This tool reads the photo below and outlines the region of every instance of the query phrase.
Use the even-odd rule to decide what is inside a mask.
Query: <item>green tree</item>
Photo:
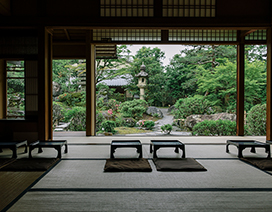
[[[165,74],[163,70],[164,68],[162,64],[162,60],[165,56],[164,57],[165,53],[158,48],[157,47],[153,48],[143,46],[142,48],[138,50],[135,56],[133,56],[133,60],[130,65],[132,65],[128,69],[133,77],[132,83],[128,86],[130,90],[134,92],[134,94],[138,94],[139,90],[137,86],[138,78],[134,76],[139,73],[141,65],[144,64],[146,67],[146,71],[148,74],[148,83],[145,89],[145,98],[149,103],[151,105],[161,106],[163,101],[165,103],[165,95],[163,98],[162,94],[164,89],[165,81]]]
[[[198,85],[198,93],[206,96],[208,100],[212,102],[214,106],[215,105],[222,107],[223,110],[228,110],[234,112],[236,108],[236,68],[237,70],[236,64],[229,61],[215,68],[213,72],[202,68],[203,67],[198,67],[197,83]],[[245,65],[245,109],[248,110],[254,105],[265,101],[266,85],[265,81],[266,77],[265,67],[265,63],[261,61],[249,62],[247,61]]]

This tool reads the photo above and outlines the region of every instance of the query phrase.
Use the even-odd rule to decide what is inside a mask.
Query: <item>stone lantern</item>
[[[144,94],[145,96],[144,88],[146,87],[147,83],[147,78],[148,74],[144,71],[146,70],[146,66],[143,64],[145,63],[143,63],[140,68],[140,73],[134,76],[138,77],[138,83],[137,85],[140,89],[140,99],[143,99],[144,101]]]

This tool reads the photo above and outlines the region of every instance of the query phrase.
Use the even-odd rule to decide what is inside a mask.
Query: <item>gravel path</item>
[[[154,131],[151,133],[145,133],[148,135],[168,135],[161,132],[161,126],[168,124],[172,125],[173,121],[174,120],[172,115],[169,113],[168,112],[168,108],[160,108],[160,109],[162,112],[164,117],[156,122],[155,124]],[[170,135],[192,135],[188,132],[182,132],[178,127],[174,126],[172,126],[173,128]]]

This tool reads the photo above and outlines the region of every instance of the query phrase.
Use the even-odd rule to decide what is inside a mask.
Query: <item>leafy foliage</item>
[[[161,126],[161,130],[166,133],[169,134],[171,133],[172,129],[172,125],[168,124]]]
[[[138,100],[135,99],[131,101],[128,101],[121,103],[120,107],[120,111],[124,117],[131,117],[136,119],[142,117],[143,115],[146,111],[148,106],[146,101],[138,99]]]
[[[205,120],[196,124],[193,128],[193,132],[192,133],[193,135],[204,136],[228,136],[235,135],[236,133],[236,122],[227,120],[223,120],[219,119],[221,120]]]
[[[197,79],[198,88],[197,90],[200,95],[205,95],[207,99],[215,105],[219,106],[224,110],[235,112],[236,108],[236,100],[237,96],[236,91],[236,64],[228,61],[223,65],[219,65],[212,71],[201,68],[199,68]],[[265,66],[264,62],[258,61],[254,62],[247,62],[245,68],[245,109],[248,110],[254,105],[265,101],[266,89],[265,84],[266,77]]]
[[[147,121],[144,121],[144,126],[142,126],[148,130],[151,130],[155,125],[154,121],[149,120],[145,120]]]
[[[64,103],[68,106],[82,106],[86,104],[86,96],[84,91],[80,92],[66,93],[65,93],[61,95],[59,95],[58,100],[59,101]]]
[[[107,121],[103,121],[101,125],[101,128],[103,132],[109,132],[114,133],[117,132],[113,129],[116,127],[116,123],[115,122],[110,120],[105,120]]]
[[[175,105],[174,105],[177,110],[174,110],[174,114],[175,118],[184,119],[189,116],[193,114],[203,114],[212,112],[207,110],[213,105],[204,97],[202,96],[194,96],[196,97],[192,97],[181,99],[178,100]]]
[[[147,85],[145,89],[145,100],[151,105],[155,105],[160,106],[165,104],[168,96],[166,92],[164,87],[165,83],[165,77],[164,79],[165,74],[163,71],[164,68],[162,64],[162,59],[164,59],[165,53],[161,51],[158,47],[152,48],[143,46],[142,48],[138,50],[135,56],[133,56],[133,60],[130,64],[130,66],[128,69],[129,72],[133,77],[132,83],[127,88],[132,91],[133,94],[139,94],[139,88],[137,87],[138,79],[135,75],[139,73],[141,65],[144,64],[146,68],[145,72],[148,73],[148,81]]]
[[[75,106],[77,107],[74,107],[65,114],[65,118],[68,122],[69,119],[70,125],[69,123],[68,130],[71,131],[85,131],[86,129],[86,108],[82,107]]]
[[[247,131],[248,129],[249,134],[257,136],[262,136],[266,134],[266,104],[258,104],[251,108],[248,114],[246,121]]]
[[[53,124],[54,126],[58,125],[60,121],[64,119],[64,112],[65,110],[62,103],[58,102],[53,102]]]

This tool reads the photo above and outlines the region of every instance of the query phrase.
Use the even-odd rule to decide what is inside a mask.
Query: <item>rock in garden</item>
[[[153,116],[157,116],[154,114],[158,114],[157,117],[162,118],[163,118],[163,114],[161,110],[156,107],[152,106],[150,108],[149,106],[146,112],[147,114]]]
[[[222,120],[226,120],[235,121],[236,119],[236,114],[222,113],[216,113],[218,114],[204,115],[191,115],[187,117],[184,123],[184,126],[189,128],[191,130],[196,124],[205,120],[217,120],[221,119]]]
[[[170,112],[177,110],[174,105],[173,105],[169,107],[167,111],[168,113],[172,113]]]

